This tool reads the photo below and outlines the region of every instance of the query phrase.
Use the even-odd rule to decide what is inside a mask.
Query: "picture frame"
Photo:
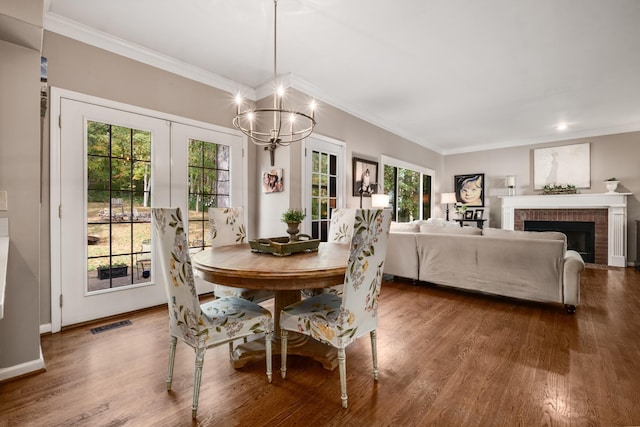
[[[547,185],[573,185],[577,188],[590,188],[590,143],[583,143],[552,147],[533,149],[534,173],[534,190],[541,190]]]
[[[474,219],[477,220],[482,220],[483,218],[484,209],[476,209],[474,212]]]
[[[353,183],[353,196],[360,197],[371,197],[371,194],[377,193],[378,183],[378,162],[361,158],[353,157],[352,167]]]
[[[464,215],[464,219],[467,220],[472,220],[474,217],[474,211],[469,209],[465,211]]]
[[[284,191],[283,180],[283,169],[272,169],[263,171],[263,192],[268,194],[269,193],[275,193]]]
[[[475,174],[455,175],[454,178],[454,187],[457,201],[469,207],[484,207],[485,183],[484,173],[473,173]]]

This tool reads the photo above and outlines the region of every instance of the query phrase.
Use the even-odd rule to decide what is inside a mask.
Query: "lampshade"
[[[390,199],[389,195],[385,194],[372,194],[371,196],[372,208],[388,208]]]
[[[454,193],[441,193],[441,204],[455,204],[457,201],[456,194]]]

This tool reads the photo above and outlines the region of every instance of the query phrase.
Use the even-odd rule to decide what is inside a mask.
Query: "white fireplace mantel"
[[[589,194],[543,195],[502,196],[502,229],[514,230],[514,215],[516,209],[585,209],[604,208],[608,209],[608,266],[626,267],[627,213],[627,196],[633,193],[615,193]]]

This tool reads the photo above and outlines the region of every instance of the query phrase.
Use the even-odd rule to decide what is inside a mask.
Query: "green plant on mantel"
[[[569,184],[565,185],[555,184],[548,184],[543,187],[543,194],[547,195],[548,194],[576,194],[577,192],[575,185]]]
[[[281,217],[281,221],[285,223],[298,222],[298,223],[302,221],[306,216],[306,215],[303,210],[290,208],[285,212],[283,213]]]
[[[614,177],[606,179],[603,181],[605,182],[618,181],[618,179]]]

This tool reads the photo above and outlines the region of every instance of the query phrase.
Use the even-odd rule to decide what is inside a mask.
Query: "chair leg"
[[[201,348],[196,350],[194,381],[193,399],[192,406],[192,418],[196,418],[197,414],[199,395],[201,380],[203,363],[206,350],[206,348]]]
[[[370,333],[371,343],[372,356],[373,366],[373,374],[374,380],[378,381],[378,376],[379,370],[378,372],[377,350],[377,334],[376,330],[372,330]]]
[[[337,357],[339,364],[339,370],[341,387],[341,391],[342,407],[347,409],[347,402],[348,396],[347,398],[346,375],[346,353],[344,348],[339,348]]]
[[[272,381],[272,340],[273,334],[268,332],[265,336],[266,363],[267,364],[266,369],[268,380],[270,384]]]
[[[288,333],[286,330],[282,329],[281,330],[281,375],[284,380],[286,376],[286,375],[287,367],[286,369],[287,349],[287,337]]]
[[[174,364],[175,355],[177,340],[177,338],[173,336],[170,336],[169,355],[169,360],[167,380],[166,379],[167,386],[167,390],[171,390]]]

